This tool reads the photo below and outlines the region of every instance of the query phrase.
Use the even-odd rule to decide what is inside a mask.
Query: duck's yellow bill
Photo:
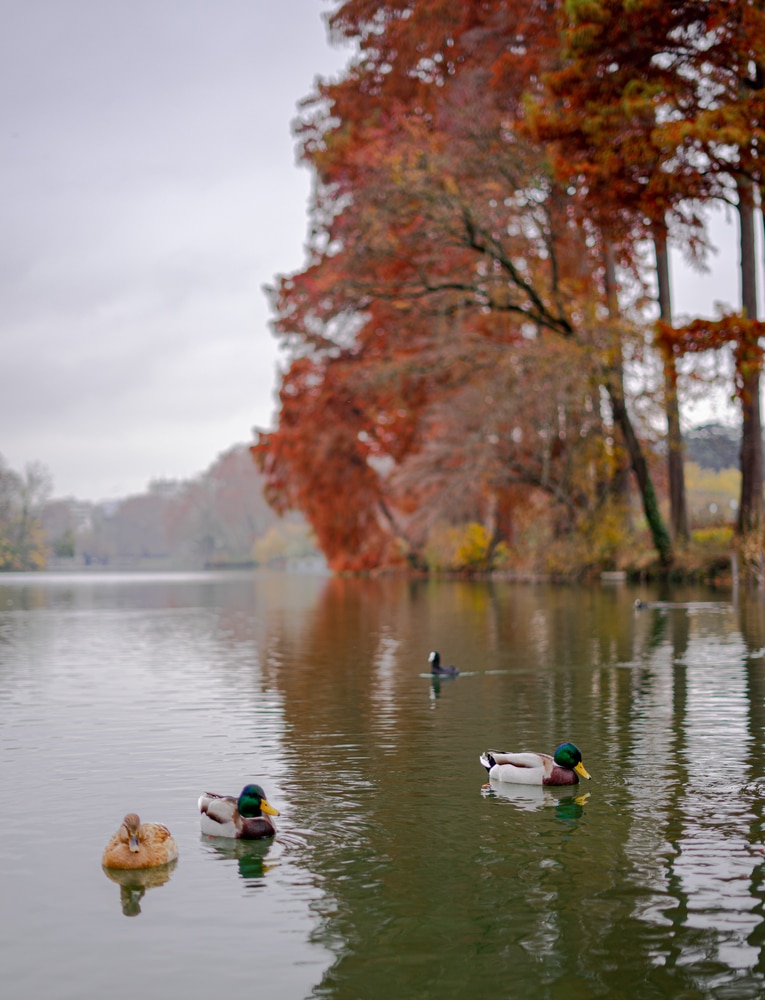
[[[587,771],[581,761],[575,765],[575,771],[582,777],[586,779],[591,779],[591,775]]]
[[[260,807],[262,812],[272,815],[276,816],[280,815],[279,811],[268,803],[266,800],[262,800]]]

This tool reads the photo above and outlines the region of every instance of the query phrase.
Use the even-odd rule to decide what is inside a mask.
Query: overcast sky
[[[100,499],[142,491],[152,477],[188,478],[204,470],[225,448],[251,439],[251,428],[273,422],[277,347],[269,328],[270,310],[261,286],[303,265],[310,174],[296,163],[290,124],[317,75],[333,75],[345,64],[349,52],[329,47],[321,14],[328,5],[318,0],[25,0],[0,6],[0,455],[18,472],[31,460],[43,461],[52,472],[55,494]]]
[[[334,75],[345,65],[349,52],[329,47],[321,14],[329,5],[323,0],[22,0],[0,4],[0,453],[17,472],[29,461],[42,461],[52,473],[55,495],[97,500],[142,492],[154,478],[190,478],[206,469],[221,452],[274,422],[277,354],[263,285],[303,266],[310,174],[297,164],[290,124],[317,76]],[[712,276],[676,275],[676,305],[679,312],[709,312],[715,299],[738,302],[735,242],[716,259]]]

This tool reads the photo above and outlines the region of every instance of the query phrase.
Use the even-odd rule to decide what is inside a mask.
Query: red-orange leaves
[[[393,538],[390,526],[385,519],[385,506],[378,473],[373,467],[364,416],[351,395],[343,389],[342,382],[334,384],[331,371],[322,371],[306,359],[297,359],[285,375],[280,396],[282,404],[279,427],[275,432],[261,434],[252,451],[266,477],[266,489],[269,500],[281,511],[293,508],[301,510],[309,521],[331,568],[357,570],[370,568],[388,560]]]
[[[739,313],[729,313],[717,320],[697,319],[678,327],[674,327],[660,321],[656,323],[657,339],[662,346],[677,357],[687,354],[694,354],[717,350],[727,347],[733,347],[737,375],[735,380],[737,393],[741,394],[746,375],[761,368],[765,354],[760,342],[765,336],[765,322],[747,319]]]

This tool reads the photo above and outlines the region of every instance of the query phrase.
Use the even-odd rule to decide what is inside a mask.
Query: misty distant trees
[[[50,500],[51,476],[38,462],[28,465],[23,475],[13,472],[0,460],[0,570],[31,570],[54,566],[121,568],[159,568],[192,569],[274,563],[285,559],[317,556],[317,552],[305,520],[296,514],[281,518],[268,505],[263,495],[263,478],[258,471],[246,446],[235,446],[221,455],[205,473],[190,481],[155,481],[145,493],[98,504],[71,498]]]

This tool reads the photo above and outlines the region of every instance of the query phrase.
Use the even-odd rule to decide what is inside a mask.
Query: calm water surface
[[[583,589],[458,582],[364,581],[288,575],[211,574],[167,576],[0,577],[0,975],[7,1000],[252,996],[349,1000],[483,998],[758,998],[765,995],[763,895],[765,768],[765,604],[759,595],[680,591],[662,594],[609,585]],[[477,755],[486,748],[550,750],[567,738],[580,745],[593,780],[574,789],[486,788]],[[259,780],[282,815],[273,844],[239,845],[200,836],[195,801],[202,790],[236,793],[250,780]],[[101,870],[100,852],[128,810],[169,825],[180,846],[178,864],[121,885]],[[432,685],[426,660],[431,647],[462,669],[460,677]],[[634,597],[677,602],[635,610]]]

